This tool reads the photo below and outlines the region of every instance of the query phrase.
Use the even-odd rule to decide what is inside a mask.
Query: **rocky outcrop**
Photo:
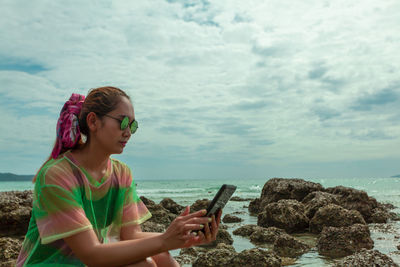
[[[338,205],[337,197],[335,195],[325,192],[318,191],[314,191],[306,196],[302,201],[302,202],[305,206],[305,212],[306,216],[310,219],[312,219],[315,214],[318,210],[320,208],[330,204],[334,204]]]
[[[176,215],[180,215],[183,210],[185,207],[176,203],[175,201],[170,198],[164,198],[160,203],[161,207],[162,206],[170,212]]]
[[[0,236],[14,236],[25,235],[27,231],[31,215],[32,207],[33,193],[29,190],[24,191],[16,191],[0,192]]]
[[[261,228],[263,228],[257,225],[244,225],[234,230],[233,233],[235,235],[237,235],[245,237],[250,237],[251,234],[256,230]]]
[[[394,262],[390,257],[382,253],[377,250],[372,250],[362,249],[353,255],[345,257],[334,265],[334,267],[346,267],[350,266],[365,267],[377,266],[394,267],[399,267],[399,265]]]
[[[363,218],[359,212],[355,210],[348,210],[340,206],[334,204],[330,204],[326,206],[319,209],[311,220],[310,223],[310,232],[315,233],[320,233],[325,226],[332,226],[337,227],[350,226],[357,223],[362,224],[366,224]]]
[[[281,229],[274,227],[270,227],[266,228],[262,227],[258,227],[250,236],[250,241],[255,244],[272,244],[282,235],[287,235],[285,231]]]
[[[261,197],[262,201],[266,204],[278,201],[282,199],[293,199],[298,201],[302,201],[309,193],[316,191],[323,191],[324,189],[320,184],[307,181],[300,179],[292,179],[274,178],[269,180],[265,183],[261,193]]]
[[[319,254],[327,256],[334,258],[347,256],[359,251],[363,248],[372,249],[374,243],[370,236],[370,232],[367,225],[360,224],[356,224],[351,226],[345,227],[324,227],[324,228],[317,242],[317,246]]]
[[[309,220],[305,214],[305,208],[303,204],[296,200],[290,199],[282,199],[277,202],[271,203],[265,206],[263,211],[258,216],[257,225],[264,227],[269,227],[274,226],[285,230],[289,233],[298,232],[304,232],[308,228]]]
[[[224,216],[222,220],[225,223],[235,223],[243,221],[244,220],[236,216],[229,214],[228,214]]]
[[[277,239],[275,240],[273,249],[279,256],[283,257],[287,257],[294,258],[299,256],[305,253],[311,249],[309,245],[302,241],[292,236],[285,234],[280,234],[282,235],[278,235]]]
[[[234,257],[230,259],[230,260],[226,266],[235,267],[244,267],[242,266],[251,267],[281,267],[281,261],[280,257],[273,252],[264,250],[259,248],[254,248],[252,249],[245,250],[239,253]]]
[[[260,211],[261,213],[261,199],[259,198],[257,198],[255,199],[251,201],[250,201],[248,209],[250,214],[253,215],[257,215]]]
[[[159,224],[151,221],[147,221],[142,224],[141,223],[141,228],[143,232],[157,232],[161,233],[165,231],[166,230],[166,226],[162,224]]]
[[[0,237],[0,266],[4,267],[9,266],[15,266],[16,259],[17,259],[21,248],[22,242],[23,240],[7,237]]]
[[[214,249],[213,249],[204,253],[199,254],[196,260],[195,259],[192,265],[194,267],[203,267],[207,266],[211,267],[218,266],[225,266],[225,265],[229,266],[229,261],[237,255],[235,251],[227,247],[221,246]]]
[[[349,210],[356,210],[360,212],[364,219],[368,224],[373,222],[371,218],[373,213],[373,210],[378,207],[378,203],[375,198],[369,197],[365,191],[359,190],[352,188],[341,186],[336,187],[328,188],[327,187],[326,192],[337,195],[337,199],[339,203],[339,205]]]
[[[192,212],[198,211],[202,209],[207,209],[208,205],[212,202],[210,200],[206,199],[202,199],[200,200],[196,200],[195,203],[192,204],[190,210]]]
[[[246,201],[250,201],[254,199],[250,198],[243,198],[236,196],[234,196],[230,198],[230,201],[237,201],[241,202]]]

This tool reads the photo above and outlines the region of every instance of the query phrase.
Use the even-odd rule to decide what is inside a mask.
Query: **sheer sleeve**
[[[33,208],[35,209],[36,221],[42,244],[47,244],[52,242],[92,228],[90,221],[87,218],[83,208],[79,187],[71,185],[70,181],[75,179],[73,173],[58,169],[48,170],[50,171],[46,171],[44,176],[40,180],[35,189],[37,193],[36,197],[37,199],[36,203]],[[58,181],[62,181],[65,180],[64,182],[55,182]]]

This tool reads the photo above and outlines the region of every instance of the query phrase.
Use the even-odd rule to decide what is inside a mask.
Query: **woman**
[[[205,210],[189,214],[190,208],[186,207],[182,214],[175,219],[164,233],[149,233],[141,231],[140,224],[151,217],[150,213],[137,195],[130,169],[124,163],[110,158],[110,154],[120,154],[138,126],[129,96],[121,90],[114,87],[104,87],[91,90],[86,98],[74,93],[61,110],[57,125],[57,140],[50,157],[39,170],[34,179],[35,184],[32,214],[28,230],[17,261],[17,266],[45,265],[64,266],[180,266],[170,255],[169,250],[207,243],[216,240],[221,214],[211,219],[204,217]],[[204,231],[196,231],[204,228]]]

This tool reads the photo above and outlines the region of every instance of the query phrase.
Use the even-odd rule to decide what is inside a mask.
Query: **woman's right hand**
[[[194,230],[199,230],[203,228],[205,224],[209,223],[209,218],[203,216],[206,214],[206,210],[201,210],[190,214],[190,206],[187,206],[180,216],[177,217],[170,225],[166,231],[162,234],[163,242],[163,246],[166,250],[170,250],[179,248],[188,247],[202,242],[204,238],[203,234],[198,235],[194,234],[197,232],[191,232]]]

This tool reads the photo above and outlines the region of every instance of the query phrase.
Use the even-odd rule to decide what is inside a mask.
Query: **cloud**
[[[366,94],[358,98],[353,104],[351,108],[354,110],[361,111],[367,111],[371,110],[375,107],[383,106],[389,104],[393,103],[398,101],[399,97],[399,89],[400,89],[399,85],[396,85],[389,87],[377,92]]]

